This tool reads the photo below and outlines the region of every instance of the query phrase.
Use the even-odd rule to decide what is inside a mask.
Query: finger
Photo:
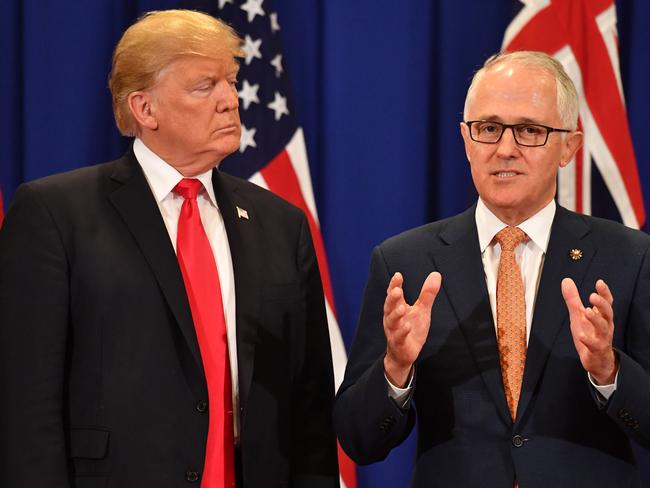
[[[397,306],[392,310],[388,313],[384,315],[384,322],[386,326],[390,329],[394,331],[399,327],[401,319],[403,318],[406,313],[408,307],[405,304]]]
[[[613,323],[607,321],[593,309],[587,309],[585,316],[587,319],[588,326],[583,327],[582,330],[588,338],[582,340],[588,348],[594,352],[601,352],[612,348],[613,332]]]
[[[609,337],[612,327],[609,321],[604,318],[603,315],[594,308],[586,308],[585,311],[585,317],[589,325],[591,326],[590,331],[591,334],[598,338],[601,337]],[[587,328],[585,326],[585,331]]]
[[[596,292],[608,302],[610,306],[613,305],[613,296],[610,289],[603,279],[599,279],[596,283]]]
[[[387,289],[387,294],[390,293],[393,288],[397,287],[401,288],[403,284],[403,277],[401,273],[397,272],[392,276]]]
[[[400,325],[391,330],[388,330],[389,334],[387,334],[387,344],[389,349],[392,349],[392,346],[398,346],[402,345],[405,341],[411,330],[410,326],[403,322],[396,322]],[[395,353],[392,354],[395,355]]]
[[[593,335],[587,332],[583,328],[578,332],[574,332],[573,335],[574,340],[580,344],[585,348],[592,354],[597,350],[597,346],[598,342]]]
[[[572,320],[585,310],[581,301],[577,287],[572,279],[568,278],[564,278],[561,283],[561,291]]]
[[[592,304],[594,308],[593,310],[595,314],[601,317],[608,323],[613,321],[613,309],[610,303],[607,299],[600,295],[596,293],[592,293],[589,298],[590,303]]]
[[[404,299],[402,285],[403,279],[399,273],[396,273],[391,280],[391,281],[387,290],[387,296],[385,300],[384,307],[384,315],[391,313],[394,309],[400,305],[405,304]]]
[[[574,338],[593,354],[599,354],[606,350],[610,350],[612,346],[611,338],[598,334],[592,329],[591,331],[587,328],[583,328],[574,334]],[[588,309],[587,316],[593,313],[592,309]],[[594,315],[593,316],[598,320],[602,320]]]
[[[430,310],[441,287],[442,278],[440,272],[433,272],[429,274],[424,283],[416,303],[416,305],[420,306],[428,310]]]

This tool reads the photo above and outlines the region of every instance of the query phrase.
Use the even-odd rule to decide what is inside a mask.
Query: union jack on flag
[[[623,223],[630,227],[639,228],[645,224],[645,213],[639,177],[627,118],[619,65],[615,4],[613,0],[520,0],[524,5],[506,29],[502,48],[507,51],[524,50],[544,51],[560,61],[576,86],[580,104],[579,126],[584,134],[584,145],[577,154],[574,163],[561,169],[558,178],[558,199],[560,204],[572,210],[591,215],[597,196],[593,191],[594,166],[600,175],[617,209]]]
[[[218,0],[217,9],[211,12],[231,25],[244,40],[245,57],[240,61],[239,82],[240,114],[242,125],[240,149],[224,161],[220,167],[228,172],[245,178],[277,194],[302,209],[307,216],[319,265],[325,295],[336,388],[341,384],[344,374],[347,356],[335,313],[334,298],[322,236],[320,231],[303,131],[298,123],[290,95],[290,87],[282,55],[278,14],[273,10],[270,0]],[[355,466],[339,447],[339,461],[342,488],[356,488]]]

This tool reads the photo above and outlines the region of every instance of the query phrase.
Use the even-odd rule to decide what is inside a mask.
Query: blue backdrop
[[[340,324],[347,344],[352,340],[371,248],[386,237],[425,222],[452,215],[466,208],[475,198],[458,128],[465,94],[471,75],[487,56],[499,50],[505,28],[520,5],[512,0],[401,0],[275,0],[284,46],[284,62],[293,82],[294,102],[305,132],[319,214],[328,254]],[[127,144],[114,127],[107,84],[111,52],[124,29],[144,11],[182,6],[214,6],[216,1],[112,0],[42,2],[34,0],[3,0],[0,10],[0,181],[6,208],[17,185],[22,181],[119,157]],[[649,32],[650,2],[643,0],[620,0],[617,4],[622,78],[647,211],[650,211],[650,144],[646,132],[650,98],[647,86],[650,78]],[[406,487],[415,445],[412,438],[383,463],[358,470],[360,488]],[[264,10],[271,11],[270,0],[264,1]],[[640,453],[649,465],[650,456]]]

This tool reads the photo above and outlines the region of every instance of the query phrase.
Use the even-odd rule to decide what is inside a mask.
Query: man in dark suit
[[[263,189],[214,169],[222,159],[239,147],[240,128],[236,82],[240,41],[230,27],[204,14],[187,11],[167,11],[148,14],[127,30],[115,51],[110,82],[117,124],[122,133],[137,136],[132,147],[122,159],[24,184],[17,191],[0,235],[0,482],[3,487],[134,487],[179,487],[194,483],[205,488],[237,488],[338,487],[336,444],[332,426],[333,376],[322,287],[308,224],[301,211]]]
[[[520,52],[493,56],[475,76],[467,96],[461,132],[479,200],[476,205],[459,215],[411,230],[387,240],[374,250],[359,324],[345,376],[335,404],[335,427],[344,450],[360,464],[382,460],[410,434],[418,414],[418,445],[412,487],[639,487],[641,482],[629,439],[650,446],[650,237],[610,221],[578,215],[554,204],[557,170],[569,163],[582,143],[582,134],[577,130],[578,100],[574,86],[559,63],[543,53]]]

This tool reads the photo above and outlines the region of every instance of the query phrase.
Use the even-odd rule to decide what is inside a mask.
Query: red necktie
[[[172,190],[184,198],[178,222],[177,247],[177,256],[185,285],[199,345],[208,388],[209,426],[204,467],[201,479],[201,488],[230,488],[235,486],[234,465],[234,444],[231,383],[228,353],[226,326],[218,272],[213,252],[201,221],[196,197],[202,188],[200,180],[185,178]]]

